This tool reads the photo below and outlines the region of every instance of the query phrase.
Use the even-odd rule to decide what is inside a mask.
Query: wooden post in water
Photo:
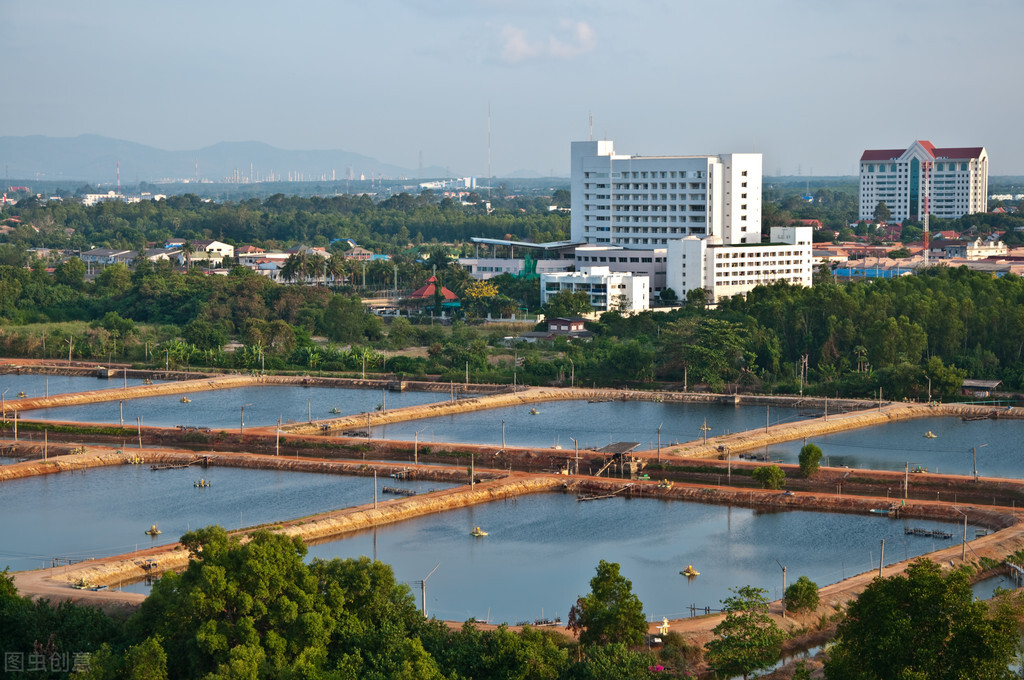
[[[48,460],[47,459],[48,445],[48,430],[44,429],[44,461]]]
[[[280,456],[280,451],[279,449],[280,445],[280,432],[281,418],[279,417],[277,424],[276,433],[275,452],[275,456]]]
[[[142,450],[141,423],[141,415],[137,419],[137,432],[139,445],[139,449]]]
[[[123,415],[123,399],[121,399],[120,401],[119,399],[120,421],[120,425],[123,429],[124,424]]]
[[[374,481],[373,502],[373,506],[376,511],[377,507],[377,471],[375,467],[374,472]]]
[[[880,561],[878,575],[880,579],[882,576],[882,571],[884,563],[884,554],[885,540],[881,538]]]
[[[308,422],[311,422],[311,398],[307,398],[307,410]]]

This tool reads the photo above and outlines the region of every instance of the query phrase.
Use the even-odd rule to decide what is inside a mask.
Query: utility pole
[[[373,506],[376,511],[377,508],[377,471],[374,467],[374,479],[373,502]]]
[[[420,582],[421,584],[421,604],[422,614],[425,618],[427,616],[427,612],[425,604],[426,584],[427,579],[436,571],[440,564],[438,563]]]
[[[782,601],[782,616],[784,619],[787,618],[786,613],[786,596],[785,598],[786,587],[787,567],[783,565],[776,559],[777,565],[778,563],[782,571],[783,585],[781,603]]]
[[[501,422],[501,447],[503,453],[506,447],[505,446],[505,422],[503,419]]]
[[[882,571],[884,563],[884,555],[885,541],[883,538],[881,541],[880,557],[880,561],[878,575],[880,579],[882,576]]]
[[[662,422],[657,429],[657,462],[660,463],[661,461],[661,432],[663,424]]]
[[[277,424],[276,433],[275,452],[275,456],[280,456],[280,432],[281,418],[279,417]]]
[[[703,442],[705,446],[707,443],[707,434],[712,428],[708,427],[706,420],[705,416],[702,427],[700,429],[703,433]]]

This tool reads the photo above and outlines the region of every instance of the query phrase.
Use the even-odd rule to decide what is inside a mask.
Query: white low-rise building
[[[580,271],[541,275],[541,303],[545,305],[550,297],[562,291],[585,292],[590,296],[591,307],[597,311],[641,311],[649,308],[649,286],[648,277],[634,275],[630,273],[613,272],[606,266],[583,267]]]
[[[798,285],[810,286],[813,280],[812,227],[791,226],[771,228],[771,244],[724,245],[715,237],[704,239],[692,237],[670,242],[668,248],[667,286],[682,295],[691,290],[704,288],[708,302],[715,303],[724,298],[745,294],[758,285],[768,285],[781,280]]]

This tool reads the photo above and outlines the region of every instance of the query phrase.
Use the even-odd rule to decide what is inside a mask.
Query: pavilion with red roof
[[[431,276],[427,281],[425,285],[412,293],[409,297],[412,299],[421,299],[432,300],[434,299],[439,282],[436,276]],[[442,285],[440,287],[440,294],[444,299],[445,302],[453,302],[458,300],[458,296],[453,292]]]

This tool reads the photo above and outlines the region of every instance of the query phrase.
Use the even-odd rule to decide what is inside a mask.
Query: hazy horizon
[[[659,0],[542,3],[537,0],[420,3],[410,0],[346,3],[314,0],[295,6],[237,0],[209,3],[186,0],[170,5],[113,0],[97,4],[8,0],[0,5],[0,49],[10,69],[12,99],[5,108],[0,135],[66,137],[94,134],[173,151],[199,149],[223,142],[256,141],[285,150],[341,150],[408,168],[441,166],[458,175],[487,176],[489,136],[491,175],[567,176],[570,142],[592,137],[614,140],[617,152],[649,155],[762,152],[766,176],[850,176],[866,148],[904,148],[917,138],[943,146],[986,146],[992,175],[1024,175],[1024,139],[1014,133],[1021,96],[1014,87],[1018,54],[1013,33],[1024,15],[1024,5],[1010,0],[830,3],[792,0],[717,3]]]

